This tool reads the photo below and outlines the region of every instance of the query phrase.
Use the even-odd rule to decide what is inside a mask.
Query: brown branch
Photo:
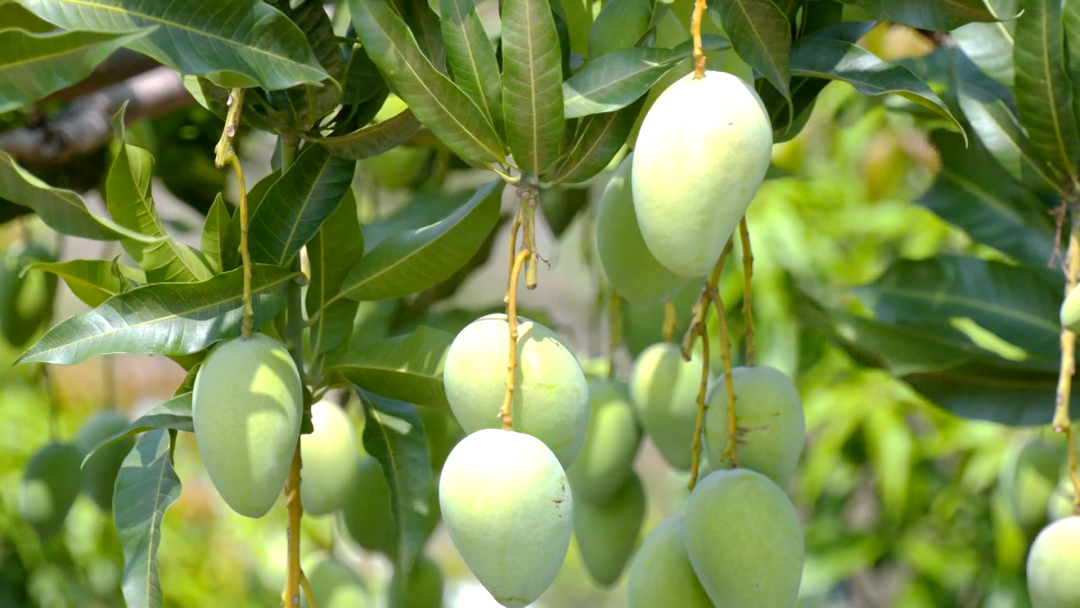
[[[161,66],[159,62],[144,54],[128,49],[122,48],[114,52],[95,68],[89,76],[81,81],[58,91],[41,100],[39,104],[71,101],[112,85],[119,83]]]

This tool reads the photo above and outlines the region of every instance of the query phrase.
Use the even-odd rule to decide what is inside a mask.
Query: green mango
[[[33,527],[43,541],[49,540],[60,531],[68,513],[77,498],[81,484],[81,456],[77,447],[71,444],[49,443],[31,458],[24,471],[18,502],[18,511],[21,517]]]
[[[660,343],[647,348],[636,360],[628,383],[631,398],[645,432],[652,438],[660,452],[672,467],[681,470],[689,470],[692,464],[692,442],[696,428],[697,410],[697,398],[701,383],[702,362],[699,354],[694,353],[690,362],[683,361],[678,344]]]
[[[1080,289],[1073,289],[1067,295],[1060,310],[1060,321],[1062,326],[1067,329],[1074,332],[1080,332]]]
[[[392,559],[396,554],[394,531],[394,522],[391,509],[390,490],[379,461],[369,457],[361,460],[356,466],[351,496],[342,509],[343,520],[348,535],[364,549],[383,553]]]
[[[637,542],[645,516],[646,498],[644,489],[638,476],[632,473],[623,485],[607,504],[595,505],[580,499],[574,505],[574,530],[582,560],[593,579],[602,586],[610,587],[616,582],[630,559]]]
[[[263,334],[253,334],[249,339],[239,338],[219,344],[209,353],[197,373],[193,389],[192,417],[199,452],[211,480],[226,503],[236,512],[251,518],[259,518],[266,514],[276,502],[287,479],[299,438],[303,406],[303,395],[300,377],[292,357],[282,344]]]
[[[523,433],[494,429],[484,429],[469,435],[456,446],[446,461],[440,481],[439,496],[443,519],[450,537],[463,559],[482,585],[506,608],[521,608],[534,602],[551,584],[565,559],[572,533],[573,500],[566,476],[554,453],[539,439]]]
[[[19,276],[27,266],[37,262],[55,262],[55,256],[52,251],[37,242],[23,245],[16,245],[8,249],[0,260],[0,331],[8,343],[16,347],[23,347],[52,316],[54,299],[57,287],[57,275],[39,270],[33,270]]]
[[[1075,515],[1073,508],[1073,485],[1067,473],[1058,483],[1050,498],[1047,508],[1047,519],[1051,522],[1057,521]]]
[[[317,608],[363,608],[374,605],[363,581],[355,571],[344,563],[331,557],[319,562],[317,566],[306,573]],[[301,593],[301,608],[311,608],[305,593]]]
[[[326,401],[321,401],[311,406],[312,434],[301,435],[301,499],[304,510],[313,515],[323,515],[338,510],[346,503],[352,490],[355,466],[360,457],[359,445],[352,422],[346,413],[336,404]]]
[[[135,444],[135,437],[125,437],[103,446],[92,455],[82,466],[82,490],[103,509],[107,511],[111,509],[116,478],[123,461]],[[130,422],[121,412],[114,410],[102,410],[86,421],[78,432],[75,443],[83,458],[102,441],[125,429]]]
[[[645,537],[637,551],[629,570],[627,591],[630,608],[714,608],[692,567],[683,542],[684,515],[677,515],[655,526]]]
[[[1053,522],[1040,532],[1033,543],[1027,562],[1027,584],[1033,608],[1080,608],[1080,516],[1073,516]]]
[[[423,423],[428,450],[429,458],[433,471],[440,471],[453,447],[465,436],[465,432],[450,412],[426,407],[417,407],[416,410]]]
[[[740,466],[766,475],[782,488],[786,488],[794,475],[805,440],[805,420],[803,406],[797,389],[786,375],[772,367],[733,367],[731,374],[735,394],[736,430],[736,453]],[[722,375],[711,384],[707,398],[705,426],[705,439],[709,461],[716,470],[731,468],[731,463],[725,455],[729,440],[727,391],[726,378]]]
[[[390,584],[389,599],[389,608],[443,608],[443,579],[437,564],[425,556],[421,556],[408,577],[404,579],[395,572]]]
[[[760,187],[771,160],[772,138],[771,123],[764,105],[752,87],[735,75],[709,70],[702,79],[695,79],[693,74],[686,75],[666,89],[647,112],[637,138],[631,176],[634,206],[645,243],[657,260],[675,274],[689,278],[701,276],[711,270]]]
[[[719,470],[698,481],[687,503],[683,541],[694,570],[716,608],[789,608],[795,605],[800,587],[805,551],[804,538],[795,508],[783,490],[766,476],[748,469]]]
[[[538,323],[519,317],[515,382],[511,412],[514,430],[539,438],[555,453],[563,467],[569,467],[577,456],[584,441],[589,413],[587,380],[576,358],[551,330]],[[456,336],[446,356],[443,379],[448,401],[455,417],[466,432],[471,433],[487,428],[501,428],[499,413],[505,399],[509,346],[509,328],[505,314],[491,314],[471,323]]]
[[[1067,451],[1062,443],[1043,438],[1021,438],[1011,444],[999,472],[999,487],[1008,499],[1011,510],[1018,523],[1030,534],[1035,534],[1047,521],[1048,506],[1060,477],[1061,469],[1067,458]]]
[[[629,302],[644,308],[656,307],[675,298],[690,280],[672,273],[653,257],[644,241],[634,208],[631,185],[631,169],[633,158],[632,152],[622,161],[604,190],[596,217],[596,242],[597,252],[604,274],[617,293]]]
[[[626,385],[620,381],[603,379],[589,379],[590,411],[585,440],[581,451],[572,466],[566,472],[576,498],[598,505],[608,502],[632,474],[632,467],[642,436]]]

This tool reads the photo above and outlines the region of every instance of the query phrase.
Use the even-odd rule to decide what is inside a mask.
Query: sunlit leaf
[[[479,18],[474,0],[440,0],[442,33],[447,52],[447,63],[455,82],[481,109],[499,132],[503,132],[503,116],[501,76],[494,49]]]
[[[351,382],[384,397],[433,408],[449,408],[442,379],[442,372],[446,354],[454,338],[453,334],[428,327],[421,326],[409,334],[355,345],[338,360],[333,361],[329,371],[340,374]]]
[[[709,3],[709,10],[718,18],[736,53],[748,64],[763,75],[785,97],[790,97],[789,86],[790,75],[788,67],[792,43],[791,38],[791,26],[785,13],[771,0],[721,0]]]
[[[113,263],[109,260],[93,260],[77,259],[58,263],[38,263],[31,265],[27,269],[35,269],[53,273],[62,278],[75,295],[82,301],[92,307],[96,307],[112,296],[121,293],[124,288],[121,277],[114,270],[118,269],[130,280],[142,284],[146,283],[145,273],[139,269]]]

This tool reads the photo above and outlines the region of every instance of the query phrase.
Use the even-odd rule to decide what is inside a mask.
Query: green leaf
[[[324,147],[313,145],[304,149],[289,168],[269,189],[251,218],[249,229],[249,249],[253,262],[286,266],[306,242],[312,238],[326,219],[335,211],[351,184],[356,163],[331,156]]]
[[[410,110],[406,110],[382,122],[365,127],[346,135],[312,139],[312,143],[317,143],[335,157],[352,160],[360,160],[384,153],[404,143],[419,129],[420,123]]]
[[[1072,85],[1071,91],[1075,120],[1080,124],[1080,0],[1063,0],[1061,7],[1063,19],[1063,30],[1065,45],[1067,71]]]
[[[0,23],[4,24],[4,29],[17,28],[32,33],[42,33],[54,31],[57,29],[54,25],[41,19],[26,9],[17,2],[8,0],[0,3]]]
[[[123,279],[113,269],[117,269],[128,279],[141,284],[146,284],[146,277],[142,270],[114,263],[107,260],[89,260],[77,259],[59,263],[37,263],[29,266],[28,270],[35,269],[53,273],[63,279],[75,295],[83,302],[92,307],[96,307],[109,298],[122,292],[124,288]]]
[[[413,405],[384,398],[356,387],[364,408],[366,423],[362,434],[365,450],[379,461],[390,489],[391,509],[394,521],[395,567],[401,572],[409,572],[421,552],[429,535],[430,499],[432,475],[423,425]]]
[[[1072,104],[1072,93],[1065,65],[1061,4],[1060,0],[1019,0],[1018,7],[1024,13],[1016,19],[1014,57],[1016,70],[1014,91],[1020,118],[1034,145],[1045,161],[1065,175],[1077,176],[1077,162],[1080,151],[1080,136]]]
[[[448,410],[449,406],[446,396],[442,376],[446,354],[454,338],[453,334],[421,325],[411,333],[377,341],[352,345],[347,353],[332,362],[327,371],[339,374],[352,383],[384,397],[433,408]]]
[[[473,193],[466,190],[453,192],[431,191],[418,191],[411,201],[393,214],[374,223],[363,225],[363,235],[366,251],[371,251],[386,238],[394,234],[419,229],[442,220],[453,213],[468,202]]]
[[[788,66],[792,45],[790,24],[786,15],[770,0],[719,0],[708,7],[714,17],[718,18],[735,51],[746,63],[759,72],[785,97],[790,97],[789,85],[790,75]]]
[[[239,336],[242,316],[243,269],[236,269],[200,283],[165,283],[148,285],[110,298],[92,311],[70,318],[55,326],[18,359],[16,363],[43,362],[65,365],[76,363],[93,356],[116,353],[182,355],[196,353],[218,341]],[[272,318],[285,306],[285,289],[299,274],[279,267],[254,265],[251,292],[257,328]]]
[[[579,122],[573,143],[564,160],[548,179],[554,183],[580,183],[592,178],[606,168],[625,143],[644,105],[646,97],[642,96],[637,101],[622,109],[613,112],[589,115]]]
[[[238,208],[236,213],[231,218],[226,235],[225,245],[223,250],[224,270],[231,270],[239,267],[241,262],[239,252],[239,246],[241,231],[241,218]],[[256,183],[247,193],[247,213],[249,220],[256,212],[265,196],[281,176],[280,171],[275,170]]]
[[[502,180],[495,180],[480,187],[468,202],[446,218],[425,227],[390,235],[368,252],[349,274],[340,295],[358,300],[376,300],[400,298],[431,286],[445,279],[462,266],[475,254],[498,220],[502,189]]]
[[[1007,22],[997,22],[995,23],[971,23],[955,30],[950,34],[965,55],[971,59],[985,74],[1008,86],[1013,86],[1015,73],[1013,59],[1014,35]]]
[[[307,246],[311,280],[306,291],[305,304],[309,317],[321,310],[310,329],[309,342],[313,358],[327,352],[341,344],[348,338],[357,311],[358,303],[347,299],[338,300],[324,310],[323,305],[339,292],[348,273],[363,257],[365,245],[357,214],[356,202],[350,190],[334,213],[323,225]]]
[[[156,242],[160,239],[148,237],[123,227],[91,213],[79,195],[69,190],[54,188],[21,167],[6,152],[0,151],[0,198],[31,209],[51,228],[62,234],[96,240],[110,241],[124,239],[132,239],[144,242]]]
[[[201,236],[201,250],[209,265],[211,271],[216,274],[223,272],[225,255],[223,249],[227,240],[228,227],[231,221],[230,212],[219,192],[208,212]]]
[[[492,124],[477,105],[462,90],[436,69],[421,51],[413,35],[402,21],[383,0],[349,0],[354,26],[370,57],[419,121],[430,130],[452,151],[468,161],[475,163],[503,162],[505,158],[501,142]]]
[[[846,3],[860,6],[879,19],[905,24],[915,28],[942,31],[952,30],[968,23],[997,21],[982,0],[845,0]],[[1007,19],[1015,15],[1002,15]]]
[[[440,0],[442,33],[447,52],[447,63],[454,80],[464,93],[473,100],[500,133],[504,132],[501,78],[500,69],[496,59],[494,47],[488,37],[478,15],[474,0]]]
[[[121,439],[139,434],[152,429],[170,429],[179,431],[194,432],[192,416],[192,392],[188,390],[156,406],[119,431],[104,439],[87,452],[83,460],[84,464],[96,452],[103,447]]]
[[[161,540],[161,525],[166,511],[179,497],[181,488],[171,460],[171,436],[167,430],[152,430],[141,437],[123,461],[115,482],[113,518],[124,555],[125,565],[121,581],[121,588],[128,608],[160,608],[164,605],[157,564],[157,553]]]
[[[346,66],[341,46],[334,34],[333,25],[322,3],[314,0],[297,1],[293,0],[274,0],[269,3],[282,12],[303,32],[317,60],[330,77],[317,84],[307,84],[290,87],[283,96],[271,96],[275,107],[282,115],[279,121],[287,123],[289,130],[307,130],[319,119],[331,113],[341,100]]]
[[[440,26],[439,17],[431,7],[427,0],[393,0],[408,27],[413,33],[425,54],[439,72],[446,74],[446,51]]]
[[[560,0],[558,4],[563,8],[567,23],[572,52],[584,56],[588,55],[588,38],[591,31],[591,26],[594,21],[593,2],[589,0]]]
[[[564,131],[562,83],[562,58],[558,36],[548,0],[504,0],[502,4],[502,56],[503,78],[502,82],[503,108],[507,141],[516,163],[522,173],[539,177],[554,163],[559,153]]]
[[[914,374],[904,377],[905,381],[928,399],[957,416],[968,419],[983,420],[1010,426],[1045,426],[1051,422],[1059,373],[1054,370],[1028,370],[1012,366],[981,362],[970,362],[945,370]],[[1080,399],[1080,387],[1073,385],[1072,400]]]
[[[22,0],[22,4],[40,17],[66,29],[114,32],[134,32],[150,26],[158,26],[154,32],[127,45],[131,48],[150,56],[184,74],[204,75],[224,87],[259,85],[272,90],[304,83],[317,83],[328,77],[317,61],[301,30],[277,10],[258,0],[191,0],[181,3],[149,2],[145,0]]]
[[[589,31],[587,57],[591,59],[597,58],[608,53],[636,46],[653,24],[654,4],[653,0],[608,0],[601,9]]]
[[[95,67],[116,49],[149,33],[150,29],[124,34],[119,34],[76,31],[59,34],[35,34],[19,29],[5,29],[0,32],[0,113],[9,112],[39,100],[54,92],[80,81],[89,76]]]

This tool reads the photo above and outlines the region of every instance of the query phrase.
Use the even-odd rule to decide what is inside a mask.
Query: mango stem
[[[744,216],[740,222],[740,232],[744,278],[744,287],[743,312],[745,328],[746,354],[746,363],[750,366],[754,366],[756,355],[756,342],[754,330],[752,306],[752,291],[751,287],[753,272],[753,265],[754,259],[746,217]]]
[[[697,397],[697,411],[694,436],[692,442],[692,466],[688,489],[692,491],[695,486],[698,476],[700,464],[701,440],[703,432],[709,371],[709,342],[707,325],[702,324],[699,329],[699,333],[702,338],[703,352],[703,364],[701,374],[701,380]]]
[[[662,328],[663,342],[670,343],[674,341],[674,334],[677,321],[677,313],[674,301],[669,301],[664,303],[664,320]]]
[[[248,243],[247,192],[242,167],[233,147],[233,141],[239,125],[243,106],[244,88],[235,88],[230,91],[228,102],[228,110],[222,135],[215,147],[215,165],[219,168],[230,165],[237,178],[239,203],[238,213],[239,213],[241,229],[239,249],[243,268],[243,284],[242,301],[243,311],[241,327],[241,335],[243,339],[249,338],[253,330],[253,308],[251,304],[252,269]]]
[[[693,40],[693,55],[695,66],[694,79],[702,79],[705,75],[705,56],[702,47],[701,23],[707,7],[706,0],[695,0],[691,24],[691,32]]]
[[[287,542],[288,549],[286,582],[282,598],[283,606],[289,608],[297,608],[300,604],[299,590],[303,576],[300,565],[300,526],[302,514],[302,503],[300,494],[301,470],[301,457],[300,444],[298,439],[285,489],[288,515]]]
[[[518,276],[525,261],[531,257],[531,253],[527,248],[523,248],[517,254],[511,269],[509,290],[507,296],[507,317],[509,328],[509,359],[504,403],[500,409],[499,415],[502,421],[502,425],[505,430],[512,430],[512,423],[511,406],[513,398],[517,360],[517,343],[518,335],[516,307],[517,301]]]
[[[1072,377],[1075,372],[1076,334],[1068,329],[1062,328],[1060,341],[1062,354],[1054,415],[1052,425],[1056,432],[1065,434],[1067,440],[1069,464],[1069,475],[1073,485],[1073,513],[1080,516],[1080,474],[1078,470],[1076,441],[1072,427],[1069,404],[1072,386]],[[1065,297],[1076,287],[1080,273],[1080,215],[1075,204],[1072,209],[1072,222],[1065,264],[1066,284]]]

